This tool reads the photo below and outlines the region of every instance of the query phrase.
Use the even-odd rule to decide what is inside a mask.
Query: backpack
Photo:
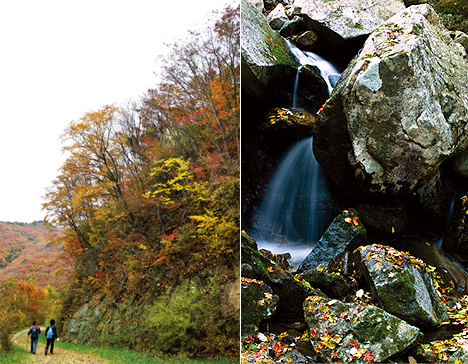
[[[54,335],[53,331],[53,327],[51,324],[48,328],[47,335],[46,334],[47,339],[52,339]]]
[[[37,338],[39,335],[38,327],[36,325],[31,327],[31,338]]]

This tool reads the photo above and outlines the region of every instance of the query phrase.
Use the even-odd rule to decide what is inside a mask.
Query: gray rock
[[[300,49],[307,51],[312,51],[318,39],[317,33],[311,30],[310,30],[300,34],[296,39],[296,43]]]
[[[242,270],[241,275],[246,278],[253,279],[263,282],[273,289],[274,294],[279,296],[279,302],[275,314],[275,319],[280,320],[284,320],[299,321],[303,319],[303,314],[302,305],[305,298],[311,295],[319,295],[320,293],[312,288],[307,284],[283,269],[273,261],[262,255],[257,249],[256,242],[243,231],[241,238],[241,250]]]
[[[334,274],[334,275],[324,271],[309,270],[305,272],[298,275],[299,279],[304,279],[313,287],[318,289],[329,297],[334,298],[342,298],[348,295],[353,287],[349,284],[343,276]]]
[[[259,11],[259,12],[263,13],[264,9],[265,11],[264,4],[263,0],[249,0]]]
[[[242,86],[250,95],[262,98],[270,98],[272,94],[280,92],[284,87],[285,79],[289,79],[292,88],[299,64],[296,58],[291,52],[283,38],[270,27],[267,22],[265,17],[247,0],[241,0],[241,56],[242,78]]]
[[[468,53],[468,35],[460,31],[457,31],[455,32],[454,41],[457,43],[461,44],[463,47],[465,51],[465,53]]]
[[[374,244],[358,248],[362,260],[364,275],[367,279],[373,295],[378,301],[380,306],[386,311],[406,321],[412,325],[422,328],[437,328],[444,322],[448,321],[448,316],[445,305],[440,301],[434,286],[431,274],[425,263],[403,252],[398,251],[388,246]]]
[[[285,23],[289,21],[289,19],[287,15],[286,14],[283,4],[279,3],[275,8],[275,9],[270,12],[267,17],[267,20],[269,24],[273,30],[280,30]]]
[[[327,267],[331,259],[337,255],[345,251],[347,248],[353,250],[363,243],[367,237],[366,230],[360,221],[356,210],[351,208],[343,212],[335,218],[327,230],[323,235],[317,244],[300,265],[297,270],[298,273],[317,268],[321,264]]]
[[[271,10],[275,8],[280,2],[280,0],[262,0],[264,1],[264,5],[266,10]]]
[[[438,16],[430,6],[425,4],[410,7],[391,18],[370,35],[358,57],[348,66],[323,109],[315,125],[314,151],[318,161],[340,187],[349,187],[355,177],[361,188],[368,192],[399,194],[416,190],[433,177],[443,161],[464,151],[468,146],[468,93],[468,66],[462,54],[440,22]]]
[[[280,35],[284,37],[290,37],[295,34],[300,27],[302,23],[302,18],[299,16],[294,16],[291,20],[287,21],[282,27],[279,32]]]
[[[246,338],[250,335],[253,335],[258,329],[260,322],[271,317],[276,310],[277,304],[279,300],[278,296],[273,294],[272,289],[262,281],[243,278],[241,282],[241,307],[242,313],[241,332],[242,338]]]
[[[447,362],[447,364],[458,364],[467,363],[468,361],[468,352],[465,348],[461,347],[451,356]]]
[[[366,355],[373,362],[381,362],[416,345],[422,337],[420,330],[415,327],[375,306],[364,306],[357,303],[343,303],[339,301],[316,297],[308,297],[304,303],[305,320],[310,328],[311,342],[317,352],[325,362],[330,362],[362,363]]]
[[[311,30],[321,31],[330,44],[338,46],[345,40],[363,35],[367,35],[389,18],[406,8],[402,0],[391,0],[384,2],[369,0],[336,0],[332,1],[326,0],[295,0],[292,7],[288,13],[289,16],[296,15],[301,15]]]

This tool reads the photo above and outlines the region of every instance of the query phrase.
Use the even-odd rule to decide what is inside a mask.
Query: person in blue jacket
[[[28,337],[31,336],[31,352],[32,354],[36,354],[36,352],[38,340],[39,335],[41,331],[39,327],[39,326],[36,325],[36,320],[32,321],[32,326],[29,330],[28,333]]]
[[[53,354],[54,345],[54,341],[55,339],[59,340],[56,327],[53,325],[55,325],[55,321],[53,318],[51,321],[50,319],[50,324],[46,329],[45,333],[47,340],[46,348],[45,351],[45,355],[47,355],[49,347],[50,345],[50,354]]]

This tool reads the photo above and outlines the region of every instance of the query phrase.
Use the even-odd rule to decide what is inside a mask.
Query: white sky
[[[46,189],[50,185],[63,161],[59,137],[70,121],[79,119],[85,113],[97,109],[106,104],[120,103],[130,99],[138,99],[147,89],[155,86],[156,79],[153,73],[157,70],[157,55],[166,53],[167,47],[163,45],[183,39],[189,29],[202,29],[213,9],[222,9],[226,3],[233,4],[238,0],[79,0],[13,0],[0,2],[0,221],[30,222],[43,219],[46,213],[40,210]]]

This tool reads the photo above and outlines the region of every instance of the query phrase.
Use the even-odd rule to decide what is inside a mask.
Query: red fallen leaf
[[[317,328],[314,327],[314,328],[310,330],[312,337],[314,337],[314,339],[317,335]]]
[[[275,343],[272,349],[275,351],[275,358],[276,358],[280,355],[283,348],[282,346],[277,343]]]
[[[340,318],[345,318],[348,314],[348,312],[344,311],[346,312],[341,313]]]
[[[357,342],[353,339],[351,339],[349,343],[351,346],[356,348],[357,350],[359,347],[359,343]]]
[[[275,46],[274,42],[270,39],[272,38],[268,38],[269,42],[273,45],[271,46]]]
[[[363,360],[366,361],[370,362],[370,361],[374,359],[374,357],[372,353],[370,352],[366,352],[366,353]]]

